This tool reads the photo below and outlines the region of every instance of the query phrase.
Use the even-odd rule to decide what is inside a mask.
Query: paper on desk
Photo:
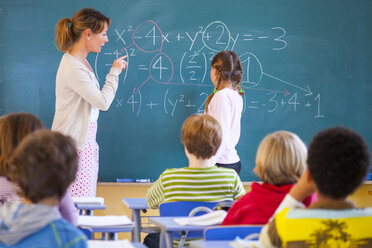
[[[88,248],[127,248],[134,248],[134,246],[127,240],[108,241],[98,240],[89,240],[87,241],[88,245]]]
[[[230,246],[234,248],[260,248],[262,247],[260,241],[258,240],[248,240],[240,239],[238,236],[234,241],[230,242]]]
[[[73,202],[77,204],[93,204],[104,205],[104,198],[102,197],[72,197]]]
[[[212,225],[221,224],[226,216],[227,212],[223,210],[218,210],[210,213],[208,213],[204,215],[194,217],[176,218],[174,220],[177,224],[182,225],[188,225],[201,226]]]
[[[132,224],[133,222],[129,220],[127,216],[123,215],[124,216],[115,216],[111,215],[105,216],[85,216],[79,215],[78,217],[78,221],[77,225],[80,226],[98,227],[119,226]]]

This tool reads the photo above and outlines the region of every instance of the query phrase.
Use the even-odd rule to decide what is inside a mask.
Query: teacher
[[[96,141],[97,125],[99,110],[107,111],[110,106],[115,96],[118,86],[119,74],[127,67],[126,56],[120,57],[114,61],[109,73],[107,74],[105,83],[101,90],[93,71],[86,58],[90,52],[99,53],[104,45],[108,42],[107,31],[112,21],[94,8],[84,8],[75,13],[71,19],[67,18],[63,18],[57,23],[56,30],[55,42],[57,49],[64,53],[57,72],[56,81],[56,101],[55,112],[52,129],[71,136],[75,139],[79,156],[79,165],[75,181],[70,187],[72,196],[85,197],[96,196],[96,191],[99,163],[99,148]]]

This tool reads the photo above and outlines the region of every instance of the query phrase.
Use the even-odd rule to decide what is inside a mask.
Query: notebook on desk
[[[75,204],[84,205],[104,205],[104,198],[102,197],[72,197],[72,199]]]
[[[88,240],[88,248],[127,248],[134,248],[134,246],[127,240],[108,241],[96,240]]]
[[[77,225],[79,226],[96,227],[111,227],[116,226],[114,227],[121,226],[132,225],[133,223],[134,222],[130,221],[128,217],[124,215],[122,216],[109,215],[107,216],[78,216],[78,221]]]
[[[256,240],[256,241],[240,239],[241,238],[236,238],[235,240],[229,243],[231,247],[236,248],[261,248],[262,246],[260,242],[261,241]]]
[[[209,213],[199,216],[193,217],[175,218],[174,220],[177,224],[182,225],[202,226],[215,225],[221,224],[226,216],[227,212],[223,210],[216,210],[218,211],[213,211]]]

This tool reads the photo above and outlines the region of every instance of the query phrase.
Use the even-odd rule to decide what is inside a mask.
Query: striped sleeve
[[[241,181],[240,178],[236,172],[235,174],[234,190],[234,194],[233,196],[234,200],[236,200],[243,196],[245,194],[245,190]]]
[[[162,174],[157,181],[153,183],[153,184],[146,194],[146,201],[148,206],[153,209],[158,208],[161,202],[162,203],[164,200],[164,198],[162,182]]]

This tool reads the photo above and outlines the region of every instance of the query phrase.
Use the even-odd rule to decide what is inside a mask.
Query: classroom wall
[[[99,183],[97,187],[97,196],[105,199],[106,210],[98,210],[93,213],[96,215],[127,215],[129,218],[131,215],[130,211],[122,202],[122,198],[145,198],[147,190],[151,187],[152,183]],[[355,203],[357,207],[372,207],[372,181],[366,181],[356,192],[348,198]],[[154,216],[158,215],[158,210],[148,210],[145,216]],[[119,239],[130,239],[130,233],[119,233]],[[243,185],[247,193],[251,190],[251,182],[244,182]],[[146,234],[141,234],[142,240]]]

